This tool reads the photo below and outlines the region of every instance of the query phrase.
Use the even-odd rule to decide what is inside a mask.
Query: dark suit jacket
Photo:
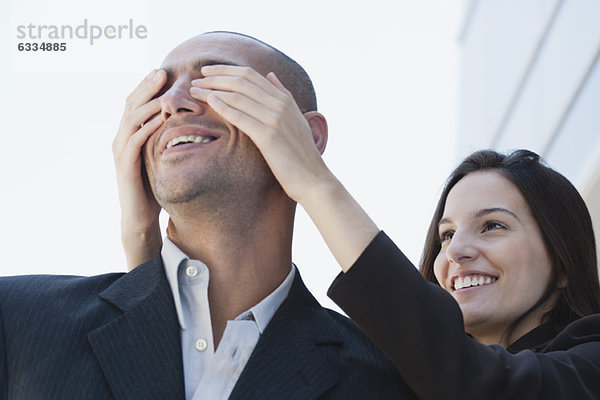
[[[110,274],[92,277],[32,276],[0,278],[0,399],[184,399],[184,388],[179,327],[171,291],[165,276],[161,258],[158,254],[154,259],[127,274]],[[230,399],[310,399],[319,398],[360,399],[384,399],[409,398],[413,396],[398,376],[393,366],[350,320],[320,306],[308,291],[297,274],[287,298],[275,314],[263,334],[231,394]]]
[[[517,353],[513,354],[500,345],[484,346],[465,334],[462,316],[459,306],[449,294],[439,286],[426,282],[410,262],[384,233],[380,232],[347,273],[337,277],[328,293],[392,360],[405,380],[420,398],[435,399],[600,399],[600,313],[576,320],[550,339],[541,329],[534,329],[511,346]]]

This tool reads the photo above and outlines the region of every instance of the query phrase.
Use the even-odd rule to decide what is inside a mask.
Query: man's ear
[[[322,155],[325,150],[326,146],[328,137],[328,129],[327,122],[324,116],[320,113],[316,111],[310,111],[303,114],[307,120],[312,131],[312,136],[317,148]]]

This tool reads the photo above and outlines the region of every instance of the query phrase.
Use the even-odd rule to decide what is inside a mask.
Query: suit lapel
[[[335,363],[335,355],[343,345],[342,336],[326,310],[322,308],[305,287],[297,269],[295,278],[287,298],[277,311],[261,336],[247,364],[230,396],[229,400],[244,399],[284,398],[289,400],[296,399],[304,400],[317,398],[341,380],[340,366]]]
[[[183,399],[185,395],[183,377],[179,323],[177,319],[170,288],[165,275],[159,253],[152,260],[125,275],[100,294],[101,298],[118,308],[123,314],[109,323],[89,333],[88,337],[98,361],[113,393],[117,399],[141,398],[146,399]]]

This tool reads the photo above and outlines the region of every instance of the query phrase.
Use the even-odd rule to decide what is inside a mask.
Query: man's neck
[[[167,232],[170,239],[190,258],[200,260],[208,266],[210,273],[210,280],[208,292],[213,332],[216,348],[228,321],[233,319],[262,300],[280,285],[290,271],[291,263],[291,246],[294,212],[295,207],[291,201],[281,201],[259,209],[251,210],[240,208],[233,210],[213,210],[209,213],[199,213],[192,218],[172,213]]]

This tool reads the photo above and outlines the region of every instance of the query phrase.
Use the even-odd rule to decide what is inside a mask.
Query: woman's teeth
[[[498,279],[490,276],[474,275],[470,275],[472,276],[460,277],[456,278],[454,282],[454,290],[456,290],[476,286],[481,286],[490,284],[496,281]]]

